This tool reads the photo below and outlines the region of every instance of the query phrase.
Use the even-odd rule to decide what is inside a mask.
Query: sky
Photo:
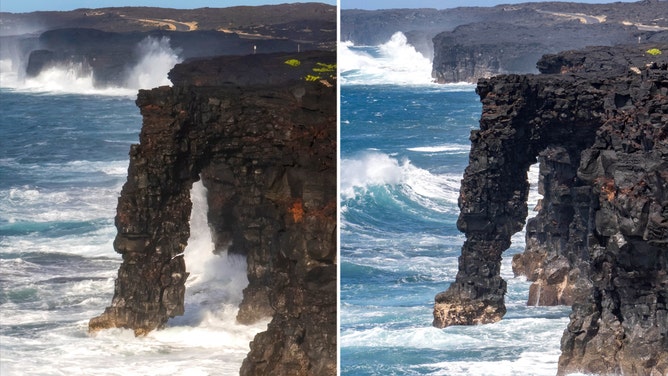
[[[401,8],[431,8],[442,9],[459,7],[464,6],[480,6],[484,7],[502,4],[507,4],[533,2],[541,2],[536,0],[340,0],[341,9],[365,9],[369,10],[378,9]],[[627,2],[633,2],[638,0],[569,0],[573,2],[586,3],[610,3],[618,1]]]
[[[289,3],[302,2],[307,2],[308,0],[301,1],[287,0],[0,0],[0,11],[6,12],[19,13],[37,11],[58,11],[71,10],[81,8],[96,8],[130,6],[150,6],[167,8],[186,9],[191,9],[205,7],[214,7],[219,8],[243,5],[249,5],[253,6],[260,5]],[[312,1],[335,5],[337,0],[313,0]]]

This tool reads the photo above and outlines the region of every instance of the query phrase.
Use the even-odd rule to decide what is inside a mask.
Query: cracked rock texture
[[[510,246],[510,235],[522,229],[527,213],[528,183],[526,177],[529,166],[538,161],[540,165],[539,191],[543,195],[538,215],[527,223],[527,250],[513,259],[515,273],[525,275],[533,282],[528,304],[572,304],[573,311],[562,339],[558,374],[578,372],[604,374],[666,375],[668,371],[668,66],[665,55],[654,56],[645,52],[652,47],[668,52],[668,45],[634,45],[623,47],[602,47],[545,56],[537,65],[545,75],[506,75],[480,80],[477,89],[484,107],[479,128],[471,133],[472,147],[460,194],[458,228],[466,234],[456,280],[435,298],[434,325],[438,327],[495,322],[505,314],[504,297],[506,286],[499,274],[501,255]]]
[[[249,286],[245,289],[237,320],[241,323],[251,323],[268,316],[273,318],[266,331],[255,336],[241,370],[241,375],[334,375],[336,371],[336,287],[336,77],[319,72],[324,64],[336,64],[335,52],[313,52],[297,54],[277,54],[214,58],[177,65],[170,74],[174,86],[140,91],[136,102],[143,116],[140,144],[132,146],[127,180],[117,206],[115,250],[123,255],[111,306],[88,323],[91,331],[114,327],[131,328],[138,336],[163,327],[169,318],[183,314],[185,285],[188,273],[182,254],[189,238],[190,192],[193,183],[201,178],[208,189],[209,220],[217,249],[247,255]],[[306,75],[321,75],[321,81],[306,81]],[[284,64],[288,59],[299,59],[300,66]]]

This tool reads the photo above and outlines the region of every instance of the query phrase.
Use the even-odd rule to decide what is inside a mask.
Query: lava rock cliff
[[[123,256],[111,305],[99,316],[89,321],[90,331],[116,327],[133,329],[138,336],[163,327],[169,318],[184,313],[185,282],[189,274],[182,254],[189,239],[190,191],[193,183],[201,178],[208,191],[209,221],[217,249],[246,255],[249,284],[245,290],[237,319],[241,323],[252,323],[265,317],[272,317],[267,330],[255,337],[241,369],[241,375],[332,375],[336,373],[337,314],[336,219],[336,110],[335,53],[314,51],[297,54],[274,54],[211,58],[177,65],[169,74],[174,86],[140,91],[136,102],[143,116],[140,144],[132,146],[127,181],[122,189],[117,208],[115,250]]]
[[[460,215],[456,226],[466,234],[455,282],[435,297],[434,326],[494,323],[505,315],[504,296],[507,284],[500,276],[501,255],[510,245],[510,236],[523,228],[526,219],[529,185],[526,178],[529,167],[538,161],[540,165],[539,192],[543,195],[537,216],[526,224],[527,250],[513,259],[513,270],[533,281],[528,304],[573,304],[570,322],[562,337],[558,374],[578,372],[604,374],[665,375],[668,371],[668,62],[665,54],[655,55],[647,52],[651,46],[668,52],[668,45],[635,45],[624,47],[602,47],[545,56],[538,65],[546,75],[504,75],[480,80],[476,89],[484,106],[479,128],[471,133],[472,146],[459,197]]]
[[[170,48],[180,60],[225,55],[241,55],[255,53],[295,52],[310,50],[336,50],[336,6],[318,3],[297,3],[259,6],[243,6],[223,8],[178,9],[147,7],[122,7],[72,10],[60,12],[0,13],[0,59],[11,61],[20,77],[34,77],[51,68],[63,68],[80,75],[91,74],[96,87],[116,86],[125,87],[136,87],[135,83],[128,82],[128,74],[145,56],[158,52],[150,46],[160,42]]]
[[[433,62],[432,78],[439,83],[472,82],[499,74],[511,74],[538,73],[535,63],[542,55],[591,46],[610,46],[634,43],[659,43],[668,41],[668,2],[664,0],[644,0],[635,2],[619,2],[600,4],[592,4],[573,2],[551,2],[547,1],[497,5],[493,7],[460,7],[448,9],[383,9],[377,10],[341,9],[341,39],[360,45],[378,45],[387,42],[394,33],[403,32],[407,37],[408,42]],[[441,7],[449,6],[444,2]]]

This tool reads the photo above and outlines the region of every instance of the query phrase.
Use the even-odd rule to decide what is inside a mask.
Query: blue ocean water
[[[508,282],[506,301],[508,312],[502,322],[481,326],[463,326],[438,329],[431,326],[434,296],[453,282],[457,271],[457,260],[464,237],[454,226],[459,212],[457,205],[460,181],[468,161],[470,131],[478,126],[482,106],[472,84],[435,85],[430,83],[430,65],[398,34],[382,46],[356,47],[349,43],[341,45],[339,51],[342,69],[341,106],[341,337],[341,375],[556,375],[560,337],[568,321],[569,307],[530,307],[526,305],[529,283],[523,278],[514,278],[510,266],[512,254],[522,251],[524,245],[523,232],[513,237],[513,245],[504,256],[502,274]],[[537,169],[533,167],[530,179],[537,180]],[[538,199],[534,190],[529,201]]]
[[[134,102],[137,89],[132,87],[94,88],[91,76],[82,76],[70,67],[54,68],[35,78],[24,80],[12,68],[15,62],[0,60],[0,227],[0,375],[235,375],[249,349],[249,343],[257,332],[266,328],[267,321],[251,326],[237,325],[235,318],[242,290],[247,284],[245,260],[232,255],[215,255],[206,219],[206,190],[198,183],[190,194],[194,202],[191,220],[191,235],[185,255],[187,267],[191,275],[186,286],[186,314],[169,321],[166,329],[136,339],[130,330],[114,329],[88,335],[88,320],[102,313],[111,302],[116,274],[122,258],[111,246],[116,232],[114,225],[117,200],[126,178],[130,145],[137,142],[142,118]],[[174,52],[149,50],[147,63],[158,79],[139,74],[154,85],[162,84],[174,60]]]

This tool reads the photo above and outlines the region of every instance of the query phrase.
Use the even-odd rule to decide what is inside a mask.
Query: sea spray
[[[342,198],[346,199],[351,198],[373,186],[401,186],[400,188],[412,201],[426,205],[432,210],[439,210],[439,205],[429,199],[442,200],[448,203],[456,203],[458,195],[460,176],[449,174],[439,175],[413,165],[409,159],[405,158],[401,160],[380,152],[369,151],[347,158],[342,158],[341,165],[340,189]],[[458,152],[459,148],[452,148]]]
[[[139,43],[137,47],[138,55],[141,56],[138,63],[129,71],[128,76],[125,83],[125,87],[137,89],[148,89],[159,86],[166,85],[171,85],[167,75],[170,70],[178,63],[182,60],[179,56],[179,52],[172,49],[170,45],[170,39],[166,37],[159,38],[147,37]]]
[[[235,321],[244,288],[248,285],[246,260],[245,256],[229,253],[225,250],[214,252],[214,245],[207,217],[208,210],[206,189],[200,180],[194,183],[191,192],[192,207],[190,223],[190,236],[184,255],[187,270],[190,274],[186,283],[185,312],[184,316],[174,318],[169,321],[167,329],[154,332],[149,335],[160,341],[172,342],[176,345],[184,345],[216,349],[227,353],[225,367],[231,371],[237,372],[249,349],[249,343],[258,332],[266,329],[267,319],[252,325],[240,325]]]
[[[25,64],[19,64],[17,59],[4,59],[0,61],[0,87],[26,92],[64,94],[102,95],[109,96],[135,96],[138,89],[147,89],[164,85],[171,85],[167,75],[174,65],[181,61],[178,52],[171,48],[169,38],[165,37],[159,38],[147,37],[137,44],[138,63],[128,68],[122,83],[117,86],[100,86],[96,84],[93,69],[86,60],[66,62],[54,65],[44,69],[36,77],[25,77]]]
[[[256,333],[266,329],[266,320],[250,326],[238,325],[235,320],[239,295],[245,283],[245,259],[238,256],[213,256],[208,251],[201,254],[211,260],[201,260],[189,249],[185,257],[191,277],[187,282],[185,315],[169,321],[167,327],[136,338],[132,330],[124,329],[103,330],[93,335],[88,334],[88,320],[101,313],[111,300],[121,256],[114,251],[113,241],[117,231],[113,223],[118,196],[127,176],[127,154],[141,127],[141,118],[132,97],[47,93],[1,88],[0,94],[0,209],[0,375],[62,375],[236,375]],[[206,213],[205,209],[194,213]]]
[[[342,83],[352,85],[356,84],[363,85],[383,85],[388,84],[411,85],[423,85],[432,83],[431,72],[431,61],[416,50],[413,46],[409,44],[405,35],[397,31],[386,44],[374,47],[357,47],[349,41],[340,43],[339,48],[339,64],[342,75]]]
[[[186,284],[187,291],[186,304],[190,310],[197,310],[196,315],[206,310],[216,310],[223,306],[236,307],[241,303],[243,289],[248,285],[246,261],[244,255],[230,254],[225,250],[214,252],[215,248],[207,217],[208,208],[207,199],[207,191],[201,181],[194,183],[191,191],[192,209],[190,223],[190,237],[184,253],[187,269],[190,274]],[[203,292],[207,292],[205,300],[201,299]]]
[[[441,330],[432,327],[434,296],[455,279],[464,236],[457,230],[459,182],[467,165],[471,130],[478,129],[481,107],[473,85],[459,85],[455,91],[451,85],[416,84],[394,85],[380,81],[370,84],[376,77],[364,75],[369,71],[343,71],[343,78],[355,83],[341,87],[341,276],[340,343],[342,375],[399,374],[422,375],[555,375],[559,356],[559,339],[568,321],[569,307],[527,307],[526,302],[530,283],[523,277],[513,278],[511,267],[512,255],[523,250],[524,232],[513,236],[513,246],[503,256],[502,274],[508,285],[506,304],[508,311],[504,320],[490,325],[451,327]],[[370,47],[351,47],[353,52],[378,58],[380,46]],[[534,165],[529,174],[530,183],[538,181],[538,170]],[[531,193],[528,201],[535,201],[535,195]]]

